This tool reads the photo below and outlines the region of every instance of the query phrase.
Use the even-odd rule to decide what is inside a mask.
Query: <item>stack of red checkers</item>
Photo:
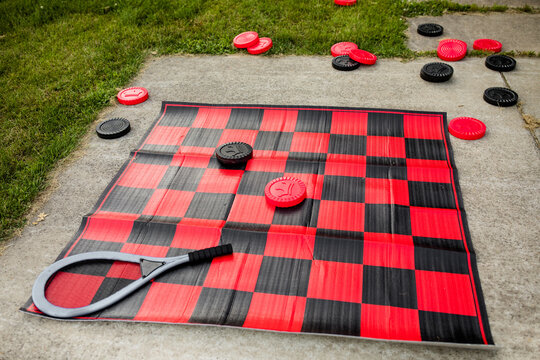
[[[491,39],[478,39],[474,41],[473,45],[473,49],[478,50],[488,51],[495,52],[500,52],[502,49],[502,45],[499,41]]]
[[[253,31],[247,31],[249,32],[244,32],[238,35],[233,39],[233,43],[235,47],[240,48],[246,48],[250,54],[259,54],[263,53],[267,51],[271,48],[273,44],[271,39],[267,37],[259,38],[258,33]]]
[[[461,40],[453,39],[446,39],[440,41],[437,49],[437,54],[440,59],[447,61],[458,61],[464,58],[466,54],[467,50],[467,44]]]
[[[132,87],[121,90],[117,95],[117,98],[120,103],[126,105],[135,105],[143,102],[148,99],[148,89],[141,87]]]
[[[456,137],[461,139],[468,140],[474,140],[482,138],[485,134],[486,130],[485,124],[481,121],[477,119],[469,117],[459,117],[451,120],[448,127],[451,134]]]
[[[355,4],[356,4],[357,0],[334,0],[334,2],[336,5],[345,6],[351,6]]]
[[[348,55],[353,60],[362,64],[367,65],[372,65],[376,63],[377,59],[376,55],[373,54],[364,50],[359,49],[355,49],[350,51]]]

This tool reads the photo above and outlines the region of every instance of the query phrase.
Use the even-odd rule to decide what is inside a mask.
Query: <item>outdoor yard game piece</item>
[[[473,49],[478,50],[490,51],[495,52],[500,52],[502,49],[502,45],[499,41],[491,39],[478,39],[473,42]]]
[[[233,39],[233,43],[235,47],[240,48],[247,48],[256,45],[259,41],[259,37],[257,32],[251,31],[247,31],[249,32],[244,32],[238,35]]]
[[[353,60],[365,65],[372,65],[376,63],[377,59],[376,55],[373,54],[364,50],[358,49],[354,49],[349,52],[349,57]]]
[[[345,6],[351,6],[355,4],[356,4],[357,0],[334,0],[334,1],[336,5]]]
[[[434,37],[439,36],[443,34],[443,28],[441,25],[433,23],[426,23],[418,25],[417,30],[418,34],[425,36],[432,37]]]
[[[332,66],[336,69],[342,71],[349,71],[357,69],[360,65],[361,64],[353,60],[347,55],[342,55],[340,56],[334,57],[332,60]]]
[[[438,62],[432,62],[434,63],[429,63],[423,66],[420,73],[421,78],[427,81],[432,82],[444,82],[448,80],[452,77],[453,73],[453,68],[449,65],[444,63]]]
[[[141,87],[131,87],[126,89],[122,90],[117,94],[117,98],[120,103],[126,105],[135,105],[143,102],[148,99],[148,89]]]
[[[265,37],[259,39],[258,43],[252,46],[247,48],[247,51],[251,54],[255,55],[263,53],[267,51],[271,48],[273,44],[271,38]]]
[[[248,160],[252,158],[253,152],[252,147],[248,144],[241,142],[230,142],[220,146],[216,151],[216,157],[219,162],[225,165],[238,165],[245,164]]]
[[[204,261],[211,260],[216,257],[232,254],[232,244],[227,244],[219,246],[191,252],[185,255],[167,258],[142,256],[118,252],[106,251],[85,253],[72,256],[62,259],[54,263],[47,268],[39,275],[34,284],[32,292],[32,299],[36,307],[44,313],[50,316],[60,318],[70,318],[78,316],[90,314],[104,309],[127,297],[132,293],[158,276],[173,268],[183,264],[196,263]],[[52,304],[47,300],[45,292],[48,281],[59,271],[69,266],[73,266],[79,263],[85,263],[91,261],[108,261],[119,261],[133,263],[140,265],[141,277],[115,293],[105,298],[86,306],[75,308],[66,308]]]
[[[331,52],[332,56],[337,57],[337,56],[348,55],[351,50],[358,49],[358,47],[355,43],[349,42],[341,42],[334,44],[331,48]]]
[[[512,90],[507,88],[499,87],[492,87],[487,89],[486,89],[483,96],[484,100],[490,104],[503,107],[508,107],[517,104],[518,98],[518,94]]]
[[[516,60],[511,57],[504,55],[491,55],[486,58],[485,62],[485,66],[489,69],[502,72],[506,72],[514,70],[516,66]]]
[[[265,196],[268,203],[273,206],[282,207],[291,207],[300,204],[306,197],[306,185],[299,179],[292,177],[281,177],[273,180],[268,183],[265,188]]]
[[[79,320],[130,321],[219,325],[297,333],[315,333],[411,342],[493,345],[476,262],[459,185],[445,113],[319,106],[238,105],[164,102],[158,118],[97,201],[57,260],[98,251],[132,254],[138,257],[167,258],[182,256],[199,249],[231,244],[235,253],[196,264],[186,264],[160,274],[112,306],[75,318]],[[77,263],[61,269],[44,285],[48,302],[62,308],[79,308],[100,302],[143,277],[156,275],[161,263],[112,261]],[[266,185],[278,178],[296,179],[306,185],[303,201],[291,207],[272,206],[265,195]],[[224,165],[216,158],[216,148],[240,140],[253,148],[253,157],[241,166]],[[274,196],[302,193],[296,185],[280,180]],[[26,312],[46,317],[30,299],[22,308]]]
[[[448,61],[458,61],[464,58],[466,54],[467,50],[467,44],[461,40],[453,39],[440,40],[437,50],[438,57],[443,60]]]
[[[482,138],[485,134],[486,130],[485,124],[481,121],[477,119],[469,117],[459,117],[451,120],[449,124],[449,132],[454,136],[461,139],[468,140],[474,140]]]
[[[130,130],[130,123],[127,119],[123,118],[115,118],[107,120],[100,123],[96,128],[97,135],[101,138],[108,139],[112,139],[120,137],[126,135]]]

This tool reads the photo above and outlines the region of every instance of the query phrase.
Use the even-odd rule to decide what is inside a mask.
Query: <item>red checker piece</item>
[[[334,44],[331,48],[331,53],[333,57],[341,56],[344,55],[348,55],[352,49],[353,50],[358,49],[358,47],[355,43],[349,42],[341,42]]]
[[[372,65],[376,63],[377,59],[376,55],[373,54],[364,50],[358,49],[354,49],[356,50],[351,50],[349,53],[349,57],[353,60],[365,65]]]
[[[291,177],[281,177],[273,180],[268,183],[265,188],[265,195],[267,202],[271,205],[279,207],[292,207],[302,202],[306,197],[306,185],[301,180]]]
[[[271,38],[265,37],[264,38],[260,38],[258,42],[254,45],[247,48],[247,51],[251,54],[255,55],[263,53],[267,51],[271,48],[273,44]]]
[[[454,136],[461,139],[468,140],[474,140],[482,138],[485,134],[486,130],[486,125],[481,121],[477,119],[469,117],[457,117],[450,121],[449,126],[449,132]]]
[[[258,33],[253,31],[247,31],[249,32],[244,32],[238,35],[233,39],[233,43],[235,47],[240,48],[247,48],[256,45],[259,41]]]
[[[458,61],[464,58],[466,54],[467,50],[467,44],[461,40],[453,39],[440,40],[437,50],[438,57],[443,60],[448,61]]]
[[[473,45],[473,49],[478,50],[490,51],[495,52],[499,52],[502,50],[502,46],[501,42],[491,39],[478,39],[474,41]]]
[[[355,4],[356,4],[357,0],[334,0],[334,1],[336,5],[345,6],[351,6]]]
[[[120,103],[126,105],[135,105],[143,102],[148,99],[148,89],[141,87],[132,87],[121,90],[117,95],[117,98]]]

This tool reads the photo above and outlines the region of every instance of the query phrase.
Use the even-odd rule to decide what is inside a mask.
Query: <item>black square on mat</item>
[[[410,138],[406,138],[405,143],[406,157],[412,159],[442,160],[447,160],[446,155],[446,150],[444,142],[442,140],[422,139]]]
[[[402,137],[404,136],[403,115],[401,114],[384,113],[372,112],[368,112],[368,121],[367,134],[375,136],[385,136]]]
[[[179,148],[179,145],[164,145],[150,144],[146,144],[142,146],[141,151],[156,152],[156,153],[171,154],[171,155],[177,153]]]
[[[319,260],[340,262],[343,263],[348,263],[363,264],[363,241],[355,239],[343,238],[328,237],[317,235],[315,239],[313,259]]]
[[[450,183],[444,183],[424,182],[408,181],[409,195],[409,200],[410,206],[441,208],[456,209],[453,189]]]
[[[203,288],[200,295],[196,306],[189,320],[190,323],[201,323],[222,325],[235,326],[242,326],[248,313],[251,301],[252,293],[240,291],[223,289],[209,288]]]
[[[287,159],[285,171],[287,173],[298,173],[317,174],[321,174],[324,172],[324,168],[325,164],[318,161],[313,161],[297,160]]]
[[[447,342],[470,343],[483,344],[482,336],[480,331],[477,317],[451,314],[425,311],[419,311],[419,317],[421,337],[423,341]]]
[[[186,191],[196,191],[196,190],[205,171],[205,168],[194,168],[184,167],[170,166],[166,171],[157,188],[164,189],[168,189]]]
[[[173,154],[158,154],[152,153],[138,152],[135,157],[133,162],[138,163],[156,165],[169,165],[173,158]]]
[[[267,232],[255,231],[248,231],[225,228],[223,228],[221,237],[220,244],[231,244],[235,253],[241,253],[256,254],[263,255],[265,250],[267,237]]]
[[[89,315],[90,317],[99,315],[100,318],[109,319],[132,319],[136,316],[140,309],[143,303],[152,283],[148,283],[135,291],[121,301],[103,310],[98,314],[93,314]]]
[[[73,264],[62,269],[61,271],[64,272],[78,274],[82,274],[86,275],[88,274],[96,276],[106,276],[114,262],[107,260],[102,261],[92,261],[81,263]],[[89,240],[79,240],[87,242]]]
[[[172,106],[167,106],[166,115],[159,122],[159,126],[185,127],[190,127],[192,124],[198,113],[198,107]]]
[[[262,122],[264,110],[261,109],[232,108],[230,116],[226,128],[229,129],[237,129],[258,130]]]
[[[222,134],[222,130],[220,129],[194,128],[191,128],[188,132],[181,145],[183,146],[204,147],[208,147],[212,148],[217,146],[220,138]]]
[[[332,111],[310,110],[299,110],[298,113],[296,126],[295,131],[298,132],[326,133],[329,133],[331,128]]]
[[[194,264],[179,266],[168,271],[153,280],[157,282],[177,284],[183,285],[200,286],[203,285],[211,264],[211,262],[202,262]],[[188,249],[170,248],[167,253],[166,257],[173,257],[187,254],[194,250]]]
[[[268,131],[259,131],[257,135],[255,143],[252,149],[259,150],[286,151],[289,151],[290,147],[292,141],[293,133],[288,132]]]
[[[133,188],[116,185],[111,191],[100,210],[114,212],[123,213],[140,214],[146,206],[154,191],[153,189]]]
[[[123,242],[96,241],[94,240],[80,239],[68,255],[74,255],[88,252],[101,251],[116,251],[116,252],[120,251],[124,244]]]
[[[415,246],[430,248],[434,249],[449,250],[460,251],[464,253],[465,249],[463,242],[452,239],[434,238],[423,237],[413,236],[413,242]],[[472,250],[471,253],[475,253]]]
[[[369,156],[365,158],[367,162],[366,169],[366,177],[372,178],[393,179],[406,180],[407,176],[406,159],[402,158],[380,157],[375,157]]]
[[[367,232],[394,234],[410,235],[411,233],[410,210],[408,206],[384,204],[365,204],[365,222],[364,231]]]
[[[264,190],[267,184],[272,180],[283,176],[283,173],[264,172],[256,171],[246,171],[243,175],[237,190],[237,194],[248,195],[264,196]]]
[[[415,259],[415,270],[421,270],[434,271],[450,273],[469,274],[467,253],[461,251],[457,251],[437,249],[416,246],[414,247]]]
[[[356,135],[351,135],[331,134],[330,136],[328,153],[336,154],[361,155],[366,155],[366,136]]]
[[[127,243],[141,244],[159,246],[170,246],[174,237],[176,230],[176,223],[168,224],[169,223],[147,222],[136,221],[133,226],[132,230],[128,239]]]
[[[308,298],[306,304],[302,332],[320,333],[339,334],[343,335],[360,336],[361,304],[327,300],[315,299]]]
[[[362,302],[370,304],[391,306],[416,309],[417,307],[416,286],[414,270],[392,268],[364,265],[363,270],[363,287]]]
[[[293,296],[306,296],[308,287],[311,267],[311,260],[284,258],[265,256],[261,265],[257,282],[255,289],[256,292]]]
[[[234,194],[204,193],[195,193],[195,194],[185,215],[186,218],[190,218],[222,220],[226,220],[234,199]]]
[[[321,200],[326,200],[337,201],[358,202],[363,203],[365,200],[365,179],[360,177],[336,176],[324,175],[324,181]]]
[[[308,198],[306,199],[296,206],[286,208],[276,207],[273,219],[272,224],[279,225],[301,226],[308,227],[315,227],[317,223],[320,201]]]
[[[99,301],[103,299],[120,290],[134,281],[130,279],[114,278],[106,277],[101,284],[93,299],[92,298],[92,303]]]

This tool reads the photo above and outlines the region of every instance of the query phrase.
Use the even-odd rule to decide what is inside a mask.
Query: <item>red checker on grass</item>
[[[334,2],[336,5],[345,6],[351,6],[355,4],[356,4],[357,0],[334,0]]]
[[[300,259],[313,259],[315,236],[311,235],[272,232],[268,232],[264,255],[276,257]],[[276,227],[273,227],[269,230],[271,231]]]
[[[333,111],[332,114],[331,130],[329,131],[333,134],[354,135],[367,135],[367,127],[368,117],[367,113],[361,112]]]
[[[502,49],[502,43],[496,40],[492,39],[478,39],[473,42],[473,49],[478,50],[496,52],[500,52]]]
[[[362,337],[396,340],[421,341],[421,337],[418,310],[387,306],[366,304],[362,304],[361,313],[361,322],[360,329]]]
[[[331,48],[331,53],[333,57],[335,57],[343,55],[348,55],[351,50],[358,49],[358,47],[355,43],[349,42],[341,42],[334,44]],[[356,2],[356,0],[353,1]]]
[[[87,225],[82,237],[86,239],[92,240],[116,242],[124,242],[128,239],[132,229],[134,217],[132,220],[120,220],[112,218],[100,218],[94,215],[88,219]],[[135,215],[137,218],[139,215]]]
[[[271,38],[267,37],[262,37],[264,38],[259,38],[259,42],[258,43],[247,48],[248,53],[255,55],[260,54],[266,52],[272,48],[273,44]]]
[[[176,153],[171,161],[170,166],[184,167],[193,168],[206,168],[209,163],[211,158],[211,154],[209,155],[195,156],[196,155],[191,156],[187,156],[181,153]]]
[[[141,269],[139,264],[127,262],[115,261],[110,268],[106,276],[110,278],[118,278],[136,280],[141,277]]]
[[[387,267],[406,269],[414,269],[415,267],[413,238],[410,236],[393,234],[373,233],[364,233],[363,264],[365,265]]]
[[[247,130],[231,129],[223,130],[222,135],[219,141],[218,146],[226,143],[233,142],[243,142],[248,144],[253,147],[257,136],[258,132],[257,130]]]
[[[477,119],[469,117],[458,117],[451,120],[448,126],[449,131],[452,135],[461,139],[468,140],[474,140],[482,138],[485,134],[486,130],[485,124],[481,121]]]
[[[440,183],[450,183],[451,175],[448,163],[446,161],[438,160],[408,159],[407,159],[407,177],[409,181],[439,182]]]
[[[356,49],[349,52],[349,57],[353,60],[365,65],[371,65],[375,64],[377,60],[377,56],[367,51],[359,49]]]
[[[365,205],[362,203],[357,203],[338,201],[331,201],[321,200],[320,205],[317,227],[323,229],[327,229],[362,232],[364,231],[364,223]]]
[[[409,192],[407,180],[388,179],[378,178],[365,178],[365,203],[376,204],[392,204],[409,206]]]
[[[117,185],[135,188],[140,188],[153,189],[157,187],[168,168],[168,165],[159,165],[136,163],[131,163],[126,170],[118,182]]]
[[[180,145],[184,139],[190,128],[184,127],[176,127],[160,126],[156,126],[149,135],[144,144],[167,145]]]
[[[439,58],[445,61],[458,61],[462,59],[466,56],[467,48],[467,44],[461,40],[453,39],[446,39],[440,41],[437,49],[437,53]]]
[[[240,195],[236,195],[227,220],[229,222],[237,222],[261,224],[271,224],[276,208],[268,204],[264,196]]]
[[[175,248],[190,249],[199,249],[213,247],[218,245],[221,235],[221,228],[192,226],[181,223],[177,225],[174,237],[170,246]]]
[[[165,257],[169,249],[167,246],[160,246],[143,244],[129,243],[125,243],[122,248],[121,252],[133,254],[140,255],[155,257]]]
[[[470,276],[465,274],[457,274],[417,270],[415,272],[417,291],[417,296],[418,310],[473,316],[477,316],[476,307],[472,290]]]
[[[135,105],[143,102],[148,99],[148,89],[141,87],[132,87],[121,90],[117,95],[117,98],[120,103],[126,105]]]
[[[359,264],[346,263],[327,261],[313,260],[310,273],[310,277],[307,297],[310,298],[349,302],[362,303],[363,265]]]
[[[240,48],[247,48],[251,46],[256,45],[259,41],[259,37],[257,32],[252,31],[249,31],[238,34],[233,40],[233,43],[235,47]]]
[[[196,306],[202,288],[198,286],[193,286],[163,283],[155,281],[151,285],[142,305],[134,319],[139,321],[143,321],[179,323],[183,323],[188,322]]]
[[[366,173],[366,157],[357,155],[332,154],[328,154],[325,166],[325,175],[345,176],[356,177],[365,177]]]
[[[170,217],[183,217],[185,214],[194,196],[195,192],[184,191],[168,189],[156,189],[153,194],[142,213],[142,214],[147,215]]]
[[[292,177],[297,179],[303,182],[306,186],[306,197],[313,199],[321,199],[322,192],[323,188],[324,176],[315,174],[305,173],[284,173],[284,177]]]
[[[383,157],[391,157],[404,158],[406,157],[405,146],[405,139],[401,137],[372,136],[371,136],[368,136],[366,143],[366,156]]]
[[[90,304],[95,295],[105,278],[101,276],[87,275],[63,272],[58,272],[49,284],[45,292],[45,295],[49,302],[55,305],[68,308],[82,307]]]
[[[410,207],[411,232],[413,236],[439,238],[461,240],[463,236],[460,225],[457,210],[451,209],[425,208],[423,207]]]
[[[271,131],[290,132],[294,132],[296,125],[298,114],[298,110],[264,109],[263,117],[259,131]]]
[[[255,289],[263,256],[243,253],[234,253],[230,255],[218,257],[213,259],[204,283],[204,287],[224,289],[230,289],[242,291],[253,292]]]
[[[322,133],[317,133],[295,132],[293,135],[292,141],[290,147],[290,152],[322,153],[326,154],[328,152],[328,148],[330,136],[330,134]]]
[[[198,111],[197,115],[192,125],[192,128],[206,128],[221,129],[225,129],[229,119],[231,112],[231,108],[208,108],[200,107]]]
[[[262,151],[254,150],[254,157],[247,163],[246,167],[246,171],[252,171],[271,172],[284,173],[286,166],[288,152],[281,152],[284,153],[283,158],[275,159],[267,158],[263,157],[263,153],[267,151]]]
[[[441,118],[442,117],[438,116],[412,115],[404,115],[403,118],[404,136],[407,138],[430,139],[434,139],[439,140],[443,138],[443,131]]]
[[[291,332],[301,332],[303,321],[306,303],[306,297],[299,297],[280,295],[258,293],[254,293],[252,297],[248,313],[243,325],[243,327],[250,328],[271,330]]]
[[[244,171],[240,170],[217,169],[207,168],[198,184],[197,192],[212,193],[236,193],[239,184]]]

